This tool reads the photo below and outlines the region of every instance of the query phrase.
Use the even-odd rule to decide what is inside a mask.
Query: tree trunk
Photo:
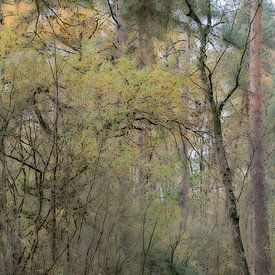
[[[0,254],[0,267],[3,272],[8,272],[9,269],[10,271],[11,265],[11,260],[9,256],[8,258],[7,251],[8,246],[7,229],[7,199],[6,195],[7,183],[7,177],[5,153],[5,142],[4,133],[3,133],[6,129],[6,127],[1,127],[3,132],[1,133],[0,140],[0,249],[1,253]]]
[[[117,22],[116,37],[116,54],[115,52],[116,58],[120,58],[122,54],[123,46],[127,39],[126,29],[125,31],[126,26],[125,22],[122,17],[122,11],[121,11],[123,3],[123,0],[115,0],[116,18]]]
[[[219,105],[214,98],[214,90],[213,85],[208,74],[208,69],[206,65],[207,57],[206,53],[207,51],[207,46],[210,30],[211,23],[208,22],[209,24],[200,29],[200,53],[198,67],[203,86],[206,93],[213,121],[213,126],[215,146],[215,152],[219,168],[220,174],[226,197],[226,206],[231,229],[232,245],[235,265],[238,270],[239,274],[250,275],[242,241],[240,229],[239,218],[233,186],[232,173],[227,158],[225,147],[223,140],[223,136],[219,106]]]
[[[189,177],[190,175],[188,157],[188,149],[184,135],[186,134],[184,130],[179,126],[180,135],[179,142],[179,156],[181,164],[180,179],[179,189],[180,201],[181,213],[180,232],[184,232],[186,230],[188,215],[188,204],[189,182]],[[180,28],[179,33],[184,32],[179,38],[183,39],[187,41],[185,50],[187,55],[188,61],[191,62],[191,56],[190,51],[191,47],[190,42],[190,33],[188,32],[186,33]],[[185,98],[182,103],[185,110],[188,110],[189,101],[188,98]],[[181,52],[177,57],[177,61],[176,65],[178,69],[181,69],[181,62],[180,64]],[[188,93],[192,92],[188,88]],[[187,119],[189,114],[187,112]]]
[[[249,274],[248,264],[246,260],[245,253],[241,236],[239,221],[239,218],[234,191],[232,179],[232,173],[230,168],[228,162],[222,135],[222,128],[221,124],[220,117],[217,111],[217,108],[214,102],[209,102],[211,103],[211,107],[214,125],[214,131],[215,147],[216,155],[218,162],[220,173],[225,191],[226,199],[226,204],[231,230],[234,257],[235,265],[238,269],[239,274]]]
[[[251,6],[251,20],[253,20],[251,28],[250,61],[250,128],[251,150],[252,163],[251,166],[251,177],[253,185],[253,243],[252,266],[252,274],[259,275],[266,275],[271,274],[271,264],[270,247],[268,223],[268,218],[267,201],[265,181],[264,160],[264,151],[262,139],[264,134],[264,126],[262,114],[264,109],[263,102],[263,97],[261,85],[261,55],[262,33],[262,1],[253,0]]]
[[[149,36],[147,32],[147,26],[144,24],[140,24],[139,26],[137,42],[137,69],[141,69],[145,68],[148,64],[150,64],[154,62],[154,50],[152,40]]]
[[[138,166],[137,169],[138,182],[139,186],[140,206],[140,225],[141,223],[139,240],[143,240],[141,243],[141,250],[139,255],[140,259],[139,258],[138,264],[140,267],[140,274],[144,274],[145,263],[146,261],[146,255],[144,254],[144,237],[145,239],[144,233],[145,233],[144,229],[146,225],[145,223],[146,211],[146,200],[145,200],[147,184],[147,180],[148,176],[143,167]],[[136,50],[137,62],[136,66],[138,70],[143,70],[146,66],[152,62],[153,53],[153,49],[148,35],[147,37],[146,26],[142,24],[139,27],[137,41],[137,48]],[[143,129],[137,133],[137,143],[139,147],[139,152],[140,160],[147,160],[147,140],[148,130],[146,129],[146,125],[143,125]]]
[[[54,115],[54,120],[53,143],[53,153],[54,163],[53,176],[52,174],[53,179],[51,187],[50,208],[51,206],[51,247],[52,261],[55,262],[57,255],[57,202],[56,198],[58,181],[57,177],[58,173],[59,155],[59,150],[58,146],[59,138],[59,79],[58,70],[57,55],[56,40],[54,40],[54,76],[53,76],[55,88]]]
[[[180,231],[183,232],[186,230],[186,226],[188,215],[188,185],[189,177],[188,160],[186,144],[181,129],[181,133],[179,141],[179,154],[181,165],[182,165],[180,173],[180,184],[179,188],[180,200],[181,214],[181,218]]]
[[[149,64],[153,61],[153,50],[151,42],[146,32],[146,26],[142,24],[139,27],[137,42],[137,48],[136,52],[137,58],[137,69],[141,70],[143,69]],[[146,151],[147,131],[148,131],[145,126],[144,129],[138,133],[137,140],[137,144],[139,145],[140,149],[140,158],[142,159],[146,159]],[[142,200],[143,200],[145,194],[146,186],[145,187],[147,176],[142,169],[138,168],[137,172],[139,184],[140,184],[140,192]]]

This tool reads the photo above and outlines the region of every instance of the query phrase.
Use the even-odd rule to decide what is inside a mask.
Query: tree
[[[193,4],[190,0],[186,0],[186,4],[188,8],[187,16],[191,17],[198,27],[198,33],[200,46],[199,46],[198,69],[200,73],[201,80],[206,97],[208,101],[210,112],[212,116],[215,145],[215,150],[221,178],[225,190],[226,200],[226,204],[228,212],[228,216],[231,226],[232,241],[234,252],[235,265],[240,273],[249,274],[249,271],[244,249],[240,228],[239,217],[233,185],[232,172],[228,162],[227,154],[225,148],[221,118],[221,113],[224,106],[239,86],[239,80],[242,64],[242,60],[239,67],[236,78],[236,83],[221,102],[217,102],[214,93],[213,75],[219,60],[219,59],[211,71],[207,64],[207,48],[209,40],[209,35],[214,27],[213,24],[212,6],[211,1],[206,1],[205,13],[206,19],[206,24],[198,16]]]
[[[252,231],[253,239],[252,268],[252,274],[271,274],[271,259],[270,252],[269,229],[267,206],[267,195],[265,177],[265,165],[263,140],[264,134],[264,126],[263,115],[264,109],[262,83],[262,64],[261,60],[262,48],[262,25],[263,1],[253,0],[251,3],[251,18],[250,51],[250,125],[251,153],[252,163],[250,172],[253,185],[253,233]]]
[[[127,38],[126,27],[125,21],[124,21],[121,9],[122,9],[123,4],[123,0],[116,0],[115,3],[116,19],[115,23],[116,21],[116,56],[117,58],[121,57],[123,48]]]

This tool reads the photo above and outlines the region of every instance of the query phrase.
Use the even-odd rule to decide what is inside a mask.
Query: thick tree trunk
[[[143,24],[140,24],[139,26],[137,42],[137,67],[138,69],[142,69],[146,67],[149,63],[150,64],[154,62],[154,50],[152,40],[148,35],[147,30],[147,26]]]
[[[262,1],[257,0],[253,0],[251,6],[251,21],[253,19],[251,31],[250,58],[250,91],[251,95],[250,102],[250,127],[251,149],[252,164],[251,167],[251,177],[253,185],[253,243],[252,266],[252,274],[259,275],[266,275],[271,274],[271,265],[270,246],[268,224],[268,220],[267,201],[265,181],[264,160],[264,151],[262,138],[264,134],[264,126],[262,114],[264,109],[263,102],[263,98],[261,84],[261,61],[262,27]]]
[[[124,19],[123,21],[122,13],[121,8],[122,10],[123,0],[115,0],[116,18],[117,22],[116,37],[116,54],[115,52],[116,58],[117,58],[121,57],[124,43],[126,42],[127,38],[126,29],[125,31],[126,25]]]

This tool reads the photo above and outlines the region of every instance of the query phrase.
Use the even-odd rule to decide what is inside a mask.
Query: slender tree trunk
[[[257,0],[253,0],[251,6],[251,21],[253,19],[251,31],[250,58],[250,90],[251,94],[250,103],[250,125],[251,151],[252,162],[251,169],[251,177],[253,185],[253,243],[252,266],[252,274],[259,275],[266,275],[271,274],[271,266],[270,245],[268,223],[268,219],[267,200],[265,180],[264,157],[263,137],[264,133],[263,112],[264,108],[263,101],[263,96],[261,84],[261,56],[262,34],[262,1]]]
[[[138,178],[137,178],[139,185],[139,193],[142,207],[144,207],[144,200],[146,192],[146,175],[142,168],[138,167],[137,170],[137,174]],[[146,129],[145,129],[137,134],[137,143],[140,148],[139,154],[140,160],[142,160],[146,158],[145,145],[146,147]]]
[[[208,39],[211,24],[209,24],[201,29],[200,45],[200,53],[198,67],[203,85],[206,92],[211,114],[213,121],[213,126],[215,145],[215,152],[219,168],[221,179],[225,190],[226,200],[226,204],[231,231],[232,242],[234,259],[235,265],[238,270],[239,274],[249,275],[249,271],[244,249],[240,229],[239,218],[234,191],[232,176],[232,172],[229,165],[223,140],[223,136],[219,106],[214,97],[213,85],[210,81],[207,68],[206,69],[207,54],[206,56]]]
[[[239,274],[249,274],[248,264],[247,263],[244,249],[240,229],[239,218],[234,191],[233,183],[232,178],[232,172],[229,166],[226,153],[222,135],[222,129],[220,117],[217,111],[216,105],[213,101],[211,104],[214,126],[215,149],[222,181],[225,191],[228,216],[230,222],[232,241],[234,253],[234,258],[235,264],[238,269]]]
[[[146,66],[152,62],[153,58],[153,50],[152,45],[150,39],[147,35],[146,30],[146,26],[142,24],[139,27],[137,42],[137,69],[141,70],[145,68]],[[146,159],[146,149],[147,133],[148,129],[144,129],[138,133],[137,139],[137,143],[140,147],[140,158],[142,159]],[[138,169],[138,179],[140,186],[140,191],[142,200],[143,200],[145,193],[146,185],[145,187],[147,176],[142,169]]]
[[[186,144],[183,136],[182,129],[179,141],[179,155],[182,167],[181,166],[180,177],[180,184],[179,188],[180,200],[181,214],[181,218],[180,231],[183,232],[186,230],[186,226],[188,215],[188,193],[189,189],[188,187],[189,177],[188,160]]]
[[[9,258],[7,256],[8,241],[7,234],[7,202],[6,194],[7,184],[6,163],[5,154],[5,141],[4,134],[3,132],[7,129],[1,126],[1,130],[5,130],[1,133],[0,142],[0,253],[0,267],[4,273],[11,269],[11,262]]]
[[[4,18],[2,12],[2,0],[0,0],[0,23],[2,26],[4,22]]]
[[[53,76],[55,88],[54,116],[54,120],[53,143],[53,154],[54,160],[53,179],[51,189],[51,199],[50,203],[51,209],[51,253],[53,263],[56,259],[57,255],[57,205],[56,195],[58,182],[57,179],[58,172],[59,154],[58,144],[59,140],[59,79],[58,70],[57,57],[56,44],[56,40],[54,40],[54,72]]]
[[[130,234],[128,227],[127,213],[129,206],[129,199],[127,196],[127,194],[129,190],[129,185],[128,181],[124,181],[122,186],[123,192],[122,200],[121,203],[122,203],[121,216],[123,223],[121,227],[121,242],[122,250],[124,254],[126,257],[130,257],[131,253],[132,253],[130,249],[131,245],[131,241]],[[116,48],[115,56],[118,60],[123,54],[123,48],[127,40],[126,25],[126,24],[123,18],[122,13],[123,0],[115,0],[115,10],[117,23],[116,30],[116,44],[115,42]]]
[[[189,174],[190,176],[188,157],[188,150],[185,138],[184,139],[185,131],[179,126],[180,135],[179,142],[178,148],[179,146],[179,156],[181,164],[180,179],[179,189],[180,201],[181,213],[180,232],[184,232],[186,230],[188,215],[188,204],[189,182]],[[191,49],[190,40],[190,33],[188,32],[181,35],[184,37],[179,37],[187,40],[186,47],[185,52],[186,50],[187,57],[189,61],[191,60],[190,49]],[[185,98],[182,103],[184,109],[188,110],[189,99]],[[177,58],[177,66],[179,70],[181,66],[180,60],[181,52]],[[182,33],[181,26],[179,32]]]
[[[140,258],[138,262],[140,269],[140,274],[144,274],[145,264],[146,260],[146,256],[144,253],[144,236],[146,224],[144,223],[146,214],[146,202],[145,198],[147,185],[147,175],[143,169],[143,167],[137,166],[137,171],[139,188],[140,204],[140,224],[142,225],[140,229],[140,234],[139,238],[143,241],[141,245]],[[144,69],[146,66],[152,62],[153,50],[150,39],[148,38],[145,25],[141,24],[139,27],[137,42],[137,48],[136,52],[137,58],[137,69],[140,70]],[[147,153],[146,151],[148,130],[146,129],[146,125],[143,125],[143,130],[138,132],[137,137],[137,143],[139,146],[139,152],[140,160],[147,160]]]
[[[2,110],[0,110],[1,114],[0,125],[1,128],[0,131],[0,268],[2,271],[7,273],[9,268],[9,264],[7,256],[7,227],[6,222],[7,216],[6,218],[7,212],[7,196],[6,198],[7,180],[6,164],[5,153],[5,134],[7,129],[8,123],[6,120],[1,118],[3,117]],[[4,18],[2,12],[2,0],[0,0],[0,24],[2,25],[4,22]],[[2,97],[0,94],[0,106],[3,107]],[[2,85],[4,84],[4,80],[1,76]],[[4,70],[0,72],[4,75],[4,71]]]

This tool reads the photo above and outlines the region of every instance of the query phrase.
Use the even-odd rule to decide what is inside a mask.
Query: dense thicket
[[[251,152],[251,92],[249,88],[252,77],[249,71],[253,17],[250,12],[250,1],[197,1],[116,0],[112,1],[52,1],[48,0],[16,1],[0,1],[0,210],[0,274],[236,274],[253,274],[251,261],[255,262],[252,241],[256,233],[252,226],[255,220],[252,210],[253,198],[253,149]],[[269,1],[263,1],[263,39],[261,43],[262,69],[261,96],[264,100],[263,122],[260,137],[265,178],[266,228],[270,241],[260,247],[274,261],[275,250],[274,181],[275,177],[274,116],[274,5]]]

